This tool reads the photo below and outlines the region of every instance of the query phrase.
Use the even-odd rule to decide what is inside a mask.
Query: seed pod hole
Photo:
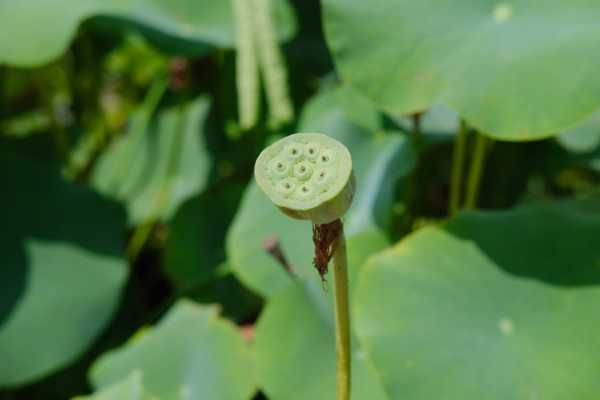
[[[318,160],[320,164],[327,165],[332,164],[335,160],[335,154],[332,150],[328,149],[324,151],[318,156]]]
[[[298,194],[299,197],[304,198],[310,197],[312,195],[313,189],[307,184],[305,184],[301,186],[299,191]]]
[[[312,174],[313,170],[311,163],[306,161],[302,161],[294,166],[294,177],[295,177],[301,180],[306,180],[310,178]]]
[[[322,185],[326,183],[330,178],[332,174],[327,169],[323,168],[322,168],[317,171],[316,178],[316,182],[320,185]]]
[[[285,155],[289,158],[293,160],[298,160],[303,155],[304,151],[304,150],[303,146],[299,143],[293,143],[287,145],[284,150]]]
[[[319,154],[320,148],[319,144],[314,142],[308,142],[305,148],[305,157],[311,161],[315,161],[317,158]]]
[[[284,197],[288,197],[292,194],[293,194],[296,188],[296,184],[293,179],[289,178],[286,178],[279,182],[279,183],[277,187],[278,192],[282,194]]]
[[[270,164],[269,171],[271,175],[278,178],[282,178],[288,176],[290,167],[288,161],[280,158],[274,158]]]

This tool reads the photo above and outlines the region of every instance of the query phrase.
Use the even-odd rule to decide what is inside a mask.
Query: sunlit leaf
[[[270,298],[268,305],[261,315],[255,334],[255,345],[259,383],[270,400],[335,399],[335,346],[333,312],[330,300],[330,294],[319,289],[315,290],[298,285],[291,285]],[[383,400],[387,399],[376,372],[365,353],[354,339],[352,371],[352,398],[358,400]]]
[[[136,370],[142,372],[142,383],[147,392],[162,399],[205,399],[240,400],[250,399],[255,390],[254,375],[251,354],[238,331],[231,324],[220,318],[215,307],[203,307],[189,301],[180,300],[156,326],[136,336],[127,344],[121,348],[105,354],[94,364],[91,374],[92,381],[97,388],[103,388],[116,382]]]
[[[155,120],[152,119],[154,107],[149,100],[132,118],[128,132],[114,143],[101,157],[92,177],[93,186],[101,192],[124,202],[127,206],[130,224],[137,224],[156,219],[169,219],[174,213],[180,204],[202,190],[207,180],[210,166],[210,161],[205,142],[205,126],[210,104],[206,98],[201,97],[188,104],[159,112]]]
[[[510,211],[465,213],[450,221],[444,229],[429,227],[411,235],[393,248],[371,258],[363,270],[355,299],[355,317],[358,336],[378,372],[386,391],[392,399],[509,399],[526,398],[561,399],[566,398],[593,399],[600,389],[598,377],[599,359],[595,355],[600,345],[597,330],[600,323],[596,305],[600,299],[600,250],[596,244],[600,229],[600,215],[568,204],[525,206]]]
[[[565,148],[570,151],[577,153],[588,153],[600,147],[600,112],[596,112],[580,124],[572,128],[562,131],[557,137],[558,142]]]
[[[436,104],[420,115],[420,130],[423,135],[432,140],[452,140],[453,136],[458,132],[460,123],[459,115],[452,109],[442,104]],[[396,119],[400,126],[407,131],[414,131],[415,127],[414,116],[403,116]]]
[[[89,396],[82,396],[74,398],[73,400],[158,400],[157,398],[147,394],[144,389],[142,383],[142,376],[141,372],[136,370],[129,374],[127,378],[110,385],[94,394]]]
[[[206,47],[217,47],[232,48],[234,43],[234,26],[230,1],[203,0],[192,2],[185,0],[175,0],[167,2],[158,0],[51,0],[41,1],[24,0],[0,2],[0,21],[4,34],[0,38],[0,64],[4,63],[22,66],[32,66],[44,64],[60,56],[68,46],[82,22],[100,15],[109,26],[116,28],[131,25],[141,27],[146,34],[160,44],[172,51],[178,48],[185,53],[206,51]],[[288,3],[284,0],[275,1],[280,40],[291,37],[295,29],[294,20]]]
[[[527,140],[550,136],[581,121],[600,108],[600,80],[597,73],[600,63],[600,7],[595,0],[580,0],[574,1],[548,0],[535,5],[526,0],[487,2],[472,0],[393,1],[323,0],[323,12],[326,37],[342,80],[352,85],[389,112],[396,114],[410,114],[424,110],[437,102],[445,103],[458,111],[470,124],[483,132],[501,140]]]
[[[72,362],[89,347],[109,321],[116,307],[127,276],[127,269],[121,254],[124,238],[125,215],[118,206],[84,188],[64,181],[59,174],[46,166],[10,156],[0,154],[0,178],[3,188],[0,204],[2,227],[0,231],[0,252],[3,256],[0,277],[0,386],[16,386],[38,379]]]

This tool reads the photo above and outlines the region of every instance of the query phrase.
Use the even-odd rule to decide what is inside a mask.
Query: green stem
[[[421,122],[423,113],[416,113],[412,115],[413,124],[412,137],[413,143],[416,148],[419,148],[421,136],[422,136]]]
[[[488,142],[487,138],[479,133],[476,133],[476,140],[473,157],[471,164],[468,178],[465,205],[465,209],[474,209],[477,204],[482,173],[483,171],[483,165],[485,161],[486,149]]]
[[[459,131],[455,137],[453,153],[453,157],[451,171],[450,197],[449,208],[449,214],[454,215],[459,210],[460,206],[461,193],[462,179],[465,160],[466,146],[468,128],[465,121],[461,120]]]
[[[140,225],[135,229],[133,234],[127,245],[125,252],[127,257],[129,260],[131,265],[133,266],[136,260],[147,241],[151,235],[155,225],[157,221],[151,220],[153,221],[146,222]]]
[[[341,231],[333,257],[335,288],[335,294],[336,342],[337,368],[337,400],[350,400],[351,359],[350,332],[350,321],[348,289],[347,256],[343,226]]]

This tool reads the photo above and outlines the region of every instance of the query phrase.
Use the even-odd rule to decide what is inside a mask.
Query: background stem
[[[337,400],[350,400],[351,359],[350,332],[350,320],[349,307],[348,284],[347,261],[346,245],[344,233],[342,225],[341,231],[333,257],[335,288],[335,294],[336,342],[337,368]]]
[[[455,137],[451,173],[450,195],[449,210],[449,215],[454,215],[460,207],[462,179],[465,159],[466,145],[468,129],[465,121],[461,119],[459,131]]]
[[[486,149],[488,141],[487,138],[479,133],[476,133],[476,139],[473,157],[468,177],[466,197],[464,205],[465,209],[473,209],[476,207],[479,194],[479,191],[484,161],[485,161]]]
[[[413,127],[412,134],[412,138],[414,146],[418,149],[420,145],[422,133],[421,122],[423,113],[416,113],[412,115]]]

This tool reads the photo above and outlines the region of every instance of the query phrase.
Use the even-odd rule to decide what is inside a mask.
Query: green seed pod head
[[[338,141],[321,133],[297,133],[284,138],[264,149],[257,159],[255,166],[255,178],[259,186],[276,206],[289,216],[299,219],[308,219],[317,224],[329,223],[343,216],[351,205],[355,186],[355,180],[352,170],[352,161],[348,149]]]

